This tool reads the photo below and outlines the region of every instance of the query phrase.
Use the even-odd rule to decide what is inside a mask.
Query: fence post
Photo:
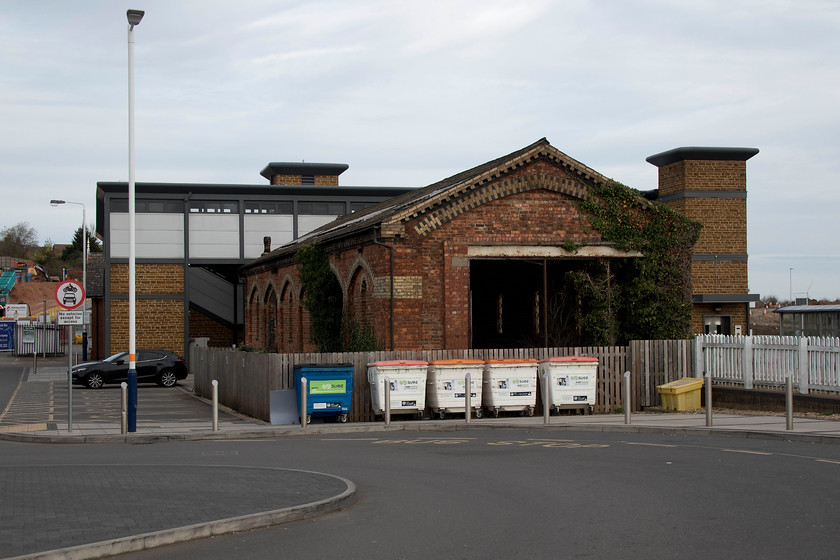
[[[307,381],[306,377],[301,377],[300,384],[300,389],[301,393],[300,398],[300,422],[303,430],[307,429]]]
[[[799,390],[800,394],[809,394],[809,370],[808,347],[808,338],[804,336],[799,338],[798,358],[799,372]]]
[[[624,393],[625,415],[625,424],[631,424],[631,412],[630,414],[631,401],[630,371],[626,371],[624,374]]]
[[[792,373],[788,372],[786,379],[786,430],[793,430],[793,384]]]
[[[742,364],[744,379],[744,385],[745,389],[753,389],[753,380],[754,376],[753,367],[753,343],[751,335],[744,337],[744,343],[742,360]]]
[[[121,434],[126,434],[128,430],[127,429],[127,388],[128,386],[126,382],[122,382],[120,385],[121,389]]]
[[[390,380],[388,376],[384,376],[384,385],[383,389],[384,397],[384,418],[385,426],[389,426],[391,421],[390,414],[391,416],[391,409]]]
[[[468,371],[465,375],[465,424],[469,425],[471,422],[471,375]]]
[[[712,379],[711,372],[706,372],[705,375],[706,384],[705,388],[706,418],[706,427],[712,427],[713,423],[712,412]]]
[[[694,377],[703,377],[705,369],[704,367],[703,340],[703,335],[697,335],[693,341],[694,351]]]
[[[212,431],[217,432],[219,428],[218,421],[218,409],[219,405],[218,396],[218,381],[214,378],[211,383],[212,385]]]
[[[550,424],[550,411],[548,390],[549,382],[548,372],[547,370],[542,373],[542,392],[543,398],[544,420],[544,424]]]

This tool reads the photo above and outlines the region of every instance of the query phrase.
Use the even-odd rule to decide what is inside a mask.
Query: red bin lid
[[[467,359],[445,359],[441,360],[436,360],[431,362],[432,365],[482,365],[485,363],[483,360]]]

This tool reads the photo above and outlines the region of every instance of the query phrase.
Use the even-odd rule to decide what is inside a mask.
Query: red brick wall
[[[189,312],[190,338],[209,337],[208,345],[211,347],[229,347],[242,341],[235,340],[233,330],[198,311],[191,309]]]
[[[462,213],[453,213],[438,227],[424,226],[425,235],[420,235],[414,227],[425,215],[406,225],[404,238],[383,240],[394,249],[394,331],[395,349],[461,349],[469,346],[469,262],[467,251],[470,245],[499,245],[560,246],[569,241],[581,245],[601,242],[600,236],[579,212],[573,197],[555,191],[538,189],[503,196],[502,178],[482,186],[485,202]],[[367,241],[330,257],[343,290],[346,314],[360,322],[371,321],[382,348],[390,349],[391,325],[391,283],[390,254],[387,248]],[[246,294],[252,294],[252,285],[257,287],[256,298],[250,300],[246,309],[247,344],[265,348],[266,341],[261,339],[263,328],[258,318],[262,313],[260,302],[270,279],[276,287],[290,281],[297,290],[297,273],[293,265],[270,272],[264,271],[247,277]],[[283,322],[283,332],[290,328],[301,333],[290,346],[284,346],[284,351],[315,351],[309,342],[308,315],[294,298],[291,307],[298,310]],[[546,162],[539,162],[504,177],[507,181],[523,179],[533,185],[546,174],[568,177],[562,170]],[[368,286],[362,294],[362,281]]]

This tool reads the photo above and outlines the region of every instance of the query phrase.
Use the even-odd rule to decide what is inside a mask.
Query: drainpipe
[[[394,352],[395,346],[395,335],[394,330],[395,320],[394,316],[395,310],[394,287],[394,247],[378,240],[376,227],[373,231],[373,243],[386,248],[389,252],[390,262],[390,350]]]

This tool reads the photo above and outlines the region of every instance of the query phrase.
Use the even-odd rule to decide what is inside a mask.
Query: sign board
[[[79,307],[83,305],[85,301],[85,291],[83,286],[78,282],[74,280],[66,280],[59,283],[55,291],[55,298],[58,305],[65,309],[71,310]]]
[[[85,312],[82,310],[62,310],[57,312],[57,325],[83,325]]]
[[[15,322],[11,321],[0,321],[0,351],[14,351],[14,344]]]
[[[9,304],[5,306],[5,318],[10,319],[28,318],[30,315],[29,304]]]
[[[35,326],[24,326],[22,329],[22,338],[21,340],[23,344],[34,344],[36,340],[35,330]]]

